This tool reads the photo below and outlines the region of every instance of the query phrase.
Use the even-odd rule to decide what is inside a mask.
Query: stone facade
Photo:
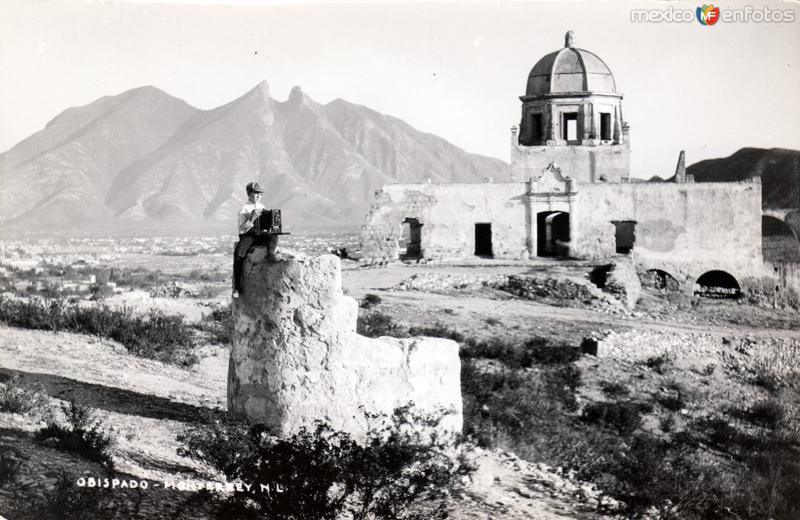
[[[228,377],[228,410],[233,414],[268,426],[275,434],[287,436],[305,426],[311,428],[318,419],[361,440],[369,427],[364,412],[390,415],[395,408],[411,403],[420,412],[440,413],[446,410],[450,412],[441,424],[442,434],[461,433],[462,409],[458,344],[450,340],[429,338],[367,338],[356,334],[357,302],[342,294],[340,260],[331,254],[309,259],[289,256],[274,262],[268,261],[266,247],[257,247],[245,259],[241,295],[233,304],[234,331]]]

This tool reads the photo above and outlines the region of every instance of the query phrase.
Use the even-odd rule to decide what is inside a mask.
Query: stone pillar
[[[674,176],[674,181],[677,183],[683,183],[687,182],[687,179],[685,163],[685,151],[681,149],[679,156]]]
[[[277,435],[287,436],[320,420],[361,440],[368,428],[364,412],[390,414],[397,407],[411,402],[421,412],[453,411],[441,424],[442,434],[461,433],[462,409],[458,344],[450,340],[429,338],[366,338],[355,333],[358,309],[356,301],[342,294],[340,260],[331,254],[310,258],[287,256],[272,262],[267,260],[266,248],[255,248],[246,259],[242,278],[243,294],[233,302],[234,332],[228,373],[228,410],[234,415],[266,425]]]
[[[519,151],[519,128],[516,126],[512,126],[511,129],[510,156],[510,164],[514,165],[519,159],[520,152]],[[512,166],[511,170],[511,182],[516,182],[519,180],[516,175],[516,171]]]
[[[556,109],[556,105],[553,103],[549,103],[549,112],[550,116],[549,125],[549,134],[548,138],[546,142],[547,145],[554,145],[558,143],[561,137],[558,133],[559,124],[557,126],[558,113]]]

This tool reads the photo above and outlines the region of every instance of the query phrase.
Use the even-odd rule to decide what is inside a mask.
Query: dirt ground
[[[228,353],[226,345],[198,345],[199,364],[187,369],[132,356],[116,343],[82,335],[17,329],[0,325],[0,383],[17,374],[27,383],[41,385],[55,402],[71,399],[91,406],[114,432],[113,458],[120,473],[139,479],[150,479],[155,485],[144,499],[141,510],[146,518],[167,518],[165,512],[178,508],[187,494],[163,489],[163,483],[171,479],[216,479],[217,475],[176,453],[176,435],[188,424],[199,420],[208,410],[225,410]],[[403,327],[444,325],[469,337],[484,338],[495,336],[517,338],[540,336],[577,346],[587,336],[631,333],[674,336],[679,339],[697,337],[715,345],[718,339],[800,340],[800,315],[796,311],[762,308],[736,301],[693,299],[647,290],[634,311],[613,312],[593,305],[559,306],[521,299],[488,286],[438,291],[395,290],[397,285],[415,275],[435,275],[477,277],[529,273],[533,270],[564,269],[564,264],[541,262],[503,262],[481,261],[440,264],[401,264],[367,268],[350,261],[343,261],[342,282],[345,293],[359,300],[370,293],[382,299],[374,310],[390,315]],[[508,454],[481,451],[473,455],[479,467],[466,498],[452,504],[454,518],[587,519],[602,516],[575,496],[584,484],[570,479],[555,468],[538,467]],[[31,434],[43,425],[39,418],[0,412],[0,441],[23,452],[28,461],[18,481],[0,489],[0,513],[4,514],[52,490],[58,472],[65,467],[80,473],[98,471],[92,464],[33,441]],[[692,375],[692,368],[714,363],[723,364],[726,355],[720,348],[710,348],[685,355],[688,363],[682,384],[715,389],[698,395],[696,405],[709,407],[723,399],[750,399],[757,390],[740,388],[722,371],[705,381]],[[184,315],[190,321],[199,321],[211,306],[225,303],[229,285],[220,283],[220,294],[215,300],[151,298],[145,293],[131,293],[109,300],[109,304],[126,304],[142,312],[150,308]],[[608,356],[582,360],[586,384],[581,399],[592,400],[600,380],[633,380],[640,369],[634,359],[615,351]],[[187,272],[192,265],[183,258],[159,269]],[[658,392],[659,381],[654,380],[640,391]],[[130,265],[155,267],[137,256]],[[215,269],[227,260],[220,256],[209,263]],[[580,263],[567,268],[581,270]]]

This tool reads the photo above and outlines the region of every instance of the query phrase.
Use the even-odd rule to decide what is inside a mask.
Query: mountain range
[[[501,182],[510,180],[509,165],[497,159],[471,154],[434,135],[416,130],[401,120],[340,99],[324,104],[317,103],[295,86],[284,103],[271,98],[267,82],[262,82],[234,101],[210,110],[201,110],[152,86],[138,88],[63,111],[41,130],[0,155],[0,232],[111,233],[137,230],[153,233],[233,231],[236,213],[245,200],[244,185],[256,179],[265,187],[264,202],[267,207],[282,209],[286,228],[316,228],[355,227],[362,222],[377,189],[387,183],[454,182],[480,182],[489,176]],[[800,150],[743,148],[727,158],[703,160],[686,168],[697,182],[731,182],[761,176],[764,208],[800,208]]]
[[[264,205],[282,210],[285,224],[290,227],[346,227],[361,224],[376,190],[386,183],[453,182],[479,182],[488,176],[500,181],[509,180],[509,166],[502,161],[469,153],[434,135],[418,131],[401,120],[340,99],[319,105],[295,86],[286,102],[273,100],[264,81],[234,101],[210,110],[201,110],[154,87],[137,88],[62,112],[40,130],[0,156],[0,229],[55,232],[143,230],[169,232],[233,231],[236,213],[245,200],[244,185],[254,179],[265,187]]]

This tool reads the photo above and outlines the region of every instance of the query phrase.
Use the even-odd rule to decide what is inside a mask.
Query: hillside
[[[800,208],[800,151],[774,148],[772,149],[742,148],[729,157],[701,161],[688,167],[687,174],[692,174],[697,182],[734,182],[757,176],[761,177],[763,208]]]
[[[227,231],[244,199],[243,186],[254,178],[266,186],[265,205],[282,209],[287,227],[353,226],[361,223],[376,189],[387,183],[437,181],[478,182],[487,176],[506,181],[509,177],[508,166],[501,161],[468,153],[434,135],[420,132],[401,120],[340,99],[324,105],[315,102],[295,86],[286,102],[273,100],[264,81],[239,98],[211,110],[199,110],[155,88],[145,87],[98,100],[86,106],[71,108],[56,117],[44,128],[0,156],[0,231],[127,230]]]
[[[115,96],[103,97],[86,106],[70,108],[51,120],[44,129],[24,140],[0,156],[0,227],[22,227],[26,229],[77,227],[107,227],[111,213],[104,203],[106,193],[116,175],[123,169],[141,157],[159,148],[183,122],[198,111],[188,104],[153,87],[141,87]]]

